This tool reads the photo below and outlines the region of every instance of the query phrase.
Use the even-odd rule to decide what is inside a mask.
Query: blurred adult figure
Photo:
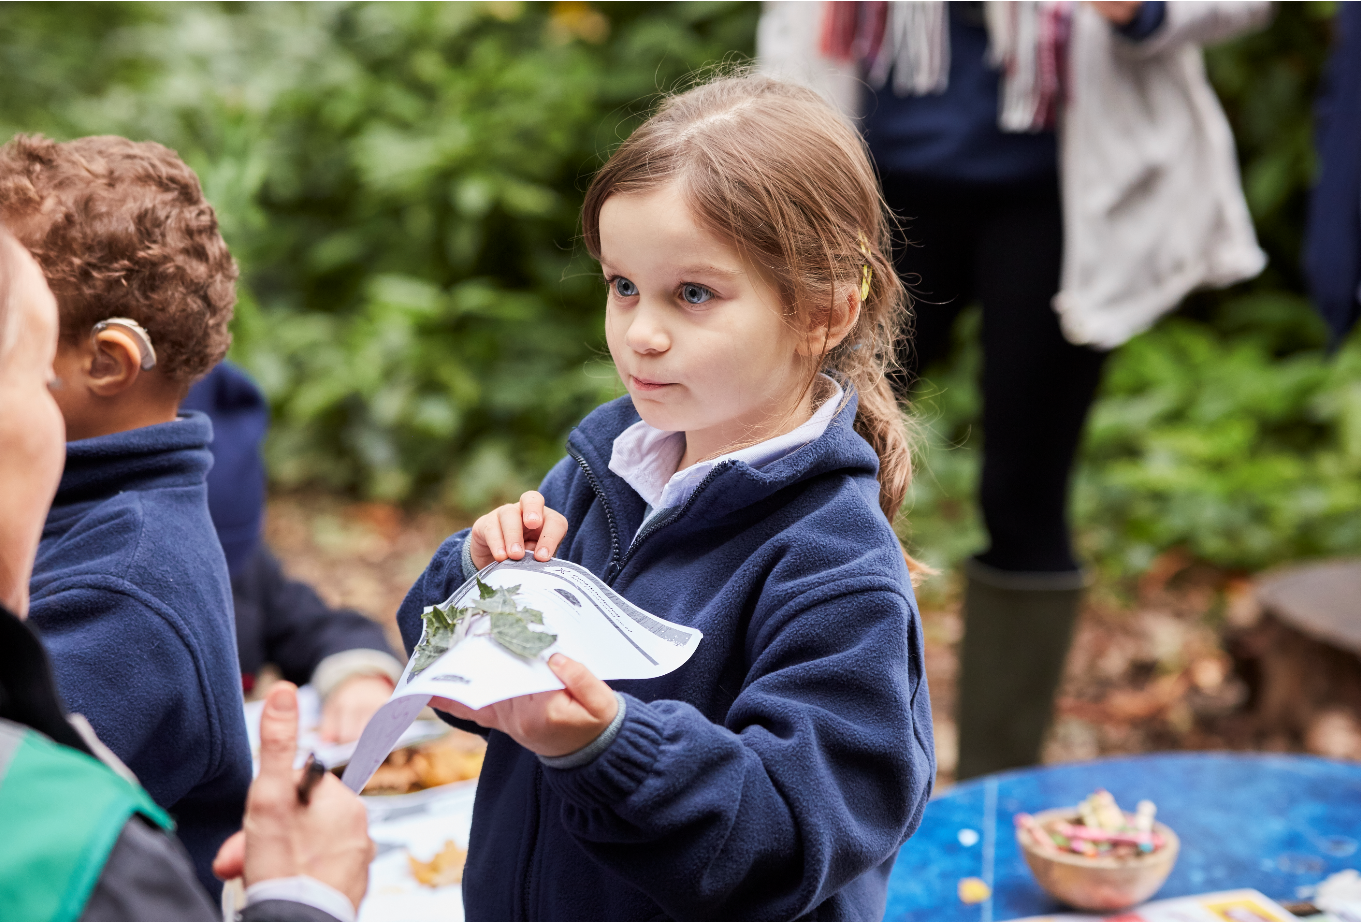
[[[0,654],[0,913],[0,919],[77,919],[89,922],[213,922],[221,917],[198,881],[188,855],[169,832],[172,823],[120,762],[100,743],[87,722],[65,712],[57,694],[49,658],[26,621],[29,581],[44,522],[63,471],[65,430],[61,414],[49,391],[58,332],[56,304],[35,261],[0,227],[0,484]],[[244,876],[249,902],[241,918],[247,922],[353,922],[367,886],[367,866],[373,852],[362,803],[332,776],[323,777],[306,805],[299,801],[294,763],[298,711],[294,689],[284,683],[268,699],[262,724],[262,770],[250,791],[244,830],[226,842],[214,868],[224,877]]]
[[[1200,47],[1265,23],[1269,3],[863,2],[859,3],[767,3],[757,37],[762,69],[813,84],[858,119],[880,173],[886,200],[905,225],[896,268],[914,293],[915,329],[902,335],[897,386],[905,393],[928,366],[949,354],[957,314],[976,299],[982,303],[983,466],[979,499],[991,544],[966,564],[965,626],[959,686],[960,779],[1037,760],[1086,581],[1072,547],[1067,510],[1072,464],[1108,351],[1146,329],[1196,287],[1225,285],[1256,275],[1264,265],[1241,191],[1231,131],[1204,72]]]
[[[1320,165],[1318,182],[1311,195],[1306,232],[1304,261],[1311,297],[1330,328],[1333,346],[1339,345],[1361,314],[1361,3],[1341,3],[1335,19],[1334,47],[1330,55],[1316,109],[1316,138]]]

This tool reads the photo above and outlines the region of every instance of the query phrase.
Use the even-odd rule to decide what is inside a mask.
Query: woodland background
[[[752,54],[758,5],[749,3],[11,4],[0,7],[0,136],[36,130],[61,139],[106,131],[167,143],[197,168],[243,270],[232,357],[258,378],[275,411],[267,458],[275,485],[468,513],[533,484],[560,454],[565,433],[591,406],[619,392],[602,345],[601,281],[577,240],[577,210],[590,173],[658,96],[704,66]],[[1290,559],[1361,550],[1361,345],[1354,336],[1333,356],[1303,294],[1299,255],[1306,193],[1314,173],[1310,107],[1328,45],[1332,3],[1281,4],[1271,29],[1210,51],[1209,70],[1236,131],[1248,200],[1271,265],[1259,279],[1231,290],[1194,296],[1182,311],[1116,353],[1090,427],[1078,479],[1076,517],[1086,553],[1111,577],[1136,575],[1170,547],[1224,568],[1252,570]],[[915,406],[929,433],[903,527],[925,559],[948,566],[978,546],[981,536],[970,499],[977,466],[977,352],[963,344],[951,364],[933,371]]]
[[[759,9],[756,3],[347,3],[0,3],[0,139],[22,130],[64,139],[94,132],[157,140],[177,150],[199,173],[242,270],[232,358],[254,374],[274,408],[267,457],[273,484],[266,536],[294,573],[316,584],[324,596],[386,621],[441,539],[496,501],[531,487],[560,455],[567,430],[594,405],[620,393],[602,341],[603,282],[578,241],[578,208],[591,173],[659,96],[709,65],[750,57]],[[1114,355],[1082,449],[1074,514],[1083,552],[1096,570],[1045,756],[1050,760],[1167,748],[1301,749],[1361,759],[1361,707],[1340,706],[1333,691],[1299,695],[1301,714],[1282,722],[1261,705],[1262,649],[1277,647],[1253,602],[1252,574],[1293,560],[1361,553],[1361,333],[1329,352],[1325,330],[1305,298],[1299,258],[1307,193],[1315,173],[1311,106],[1329,44],[1334,3],[1279,3],[1271,28],[1207,52],[1209,72],[1235,130],[1248,202],[1271,264],[1259,278],[1226,291],[1202,294]],[[913,404],[926,434],[902,528],[915,553],[944,570],[920,589],[941,781],[953,777],[955,651],[961,634],[956,563],[983,544],[972,495],[979,461],[977,362],[966,317],[955,356],[929,373]]]

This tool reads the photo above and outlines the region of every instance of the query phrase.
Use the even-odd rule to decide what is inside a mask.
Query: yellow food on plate
[[[377,770],[362,792],[366,795],[380,794],[384,795],[405,794],[478,777],[484,756],[486,744],[480,737],[453,729],[449,734],[430,742],[394,751]]]
[[[420,884],[433,888],[454,884],[461,882],[467,854],[466,849],[459,848],[453,840],[447,840],[443,849],[428,862],[423,862],[410,855],[408,857],[412,873]]]

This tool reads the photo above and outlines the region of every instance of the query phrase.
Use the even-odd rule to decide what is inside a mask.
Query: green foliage
[[[284,485],[311,483],[389,500],[436,498],[472,510],[531,487],[562,453],[565,434],[593,406],[620,393],[602,341],[603,285],[575,239],[584,184],[607,149],[638,120],[638,105],[704,64],[753,50],[755,4],[320,3],[70,7],[7,5],[0,11],[0,62],[39,64],[54,35],[58,57],[0,106],[0,126],[65,136],[106,131],[162,141],[178,150],[199,172],[243,273],[232,355],[265,387],[275,414],[267,458],[274,481]]]
[[[488,628],[486,632],[505,649],[522,657],[533,658],[557,641],[557,634],[532,630],[530,625],[544,625],[543,614],[537,610],[520,607],[516,601],[519,586],[497,589],[476,579],[479,597],[465,608],[455,608],[450,604],[427,606],[422,613],[424,629],[421,639],[413,653],[412,677],[417,675],[469,634],[475,618],[486,617]]]
[[[1099,401],[1093,411],[1076,479],[1074,514],[1083,551],[1111,575],[1137,573],[1160,551],[1179,546],[1201,559],[1227,567],[1257,569],[1289,559],[1361,551],[1361,338],[1353,335],[1331,359],[1325,352],[1326,331],[1303,296],[1300,254],[1307,194],[1315,170],[1310,109],[1328,47],[1333,3],[1278,4],[1271,28],[1207,51],[1208,69],[1235,130],[1247,198],[1270,266],[1259,278],[1226,291],[1197,294],[1175,315],[1112,355]],[[982,545],[984,538],[971,502],[978,464],[975,338],[964,329],[952,364],[934,371],[917,404],[926,424],[924,467],[910,500],[911,537],[931,562],[950,564]]]
[[[589,174],[655,95],[703,65],[751,53],[758,7],[752,3],[346,4],[6,4],[0,7],[0,63],[6,74],[0,132],[41,130],[58,137],[106,131],[159,140],[179,150],[200,173],[243,271],[233,354],[264,385],[275,411],[268,463],[277,484],[315,484],[367,496],[413,502],[433,499],[474,511],[533,484],[561,454],[564,434],[591,406],[619,392],[600,335],[602,288],[576,240],[578,209]],[[1113,356],[1077,474],[1075,514],[1085,551],[1114,573],[1135,571],[1161,550],[1177,545],[1220,565],[1256,568],[1285,558],[1361,550],[1361,346],[1355,338],[1329,360],[1321,327],[1304,301],[1299,260],[1306,192],[1313,175],[1311,105],[1330,34],[1331,3],[1278,4],[1271,28],[1209,51],[1207,65],[1236,132],[1248,200],[1271,263],[1259,280],[1205,295]],[[907,518],[912,542],[934,563],[952,563],[983,543],[973,504],[978,439],[974,317],[963,325],[955,361],[935,370],[916,404],[927,436]]]

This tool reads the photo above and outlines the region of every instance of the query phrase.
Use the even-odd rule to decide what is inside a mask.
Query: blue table
[[[1158,818],[1178,833],[1182,844],[1176,867],[1156,899],[1251,886],[1278,900],[1296,900],[1332,872],[1361,865],[1361,765],[1302,756],[1182,753],[1102,760],[1001,773],[960,784],[927,805],[920,830],[903,846],[890,879],[886,921],[991,922],[1056,911],[1059,907],[1037,887],[1018,850],[1012,815],[1075,804],[1100,786],[1108,789],[1127,810],[1146,797],[1159,805]],[[993,898],[972,906],[961,903],[956,892],[960,878],[980,877],[992,887]]]

